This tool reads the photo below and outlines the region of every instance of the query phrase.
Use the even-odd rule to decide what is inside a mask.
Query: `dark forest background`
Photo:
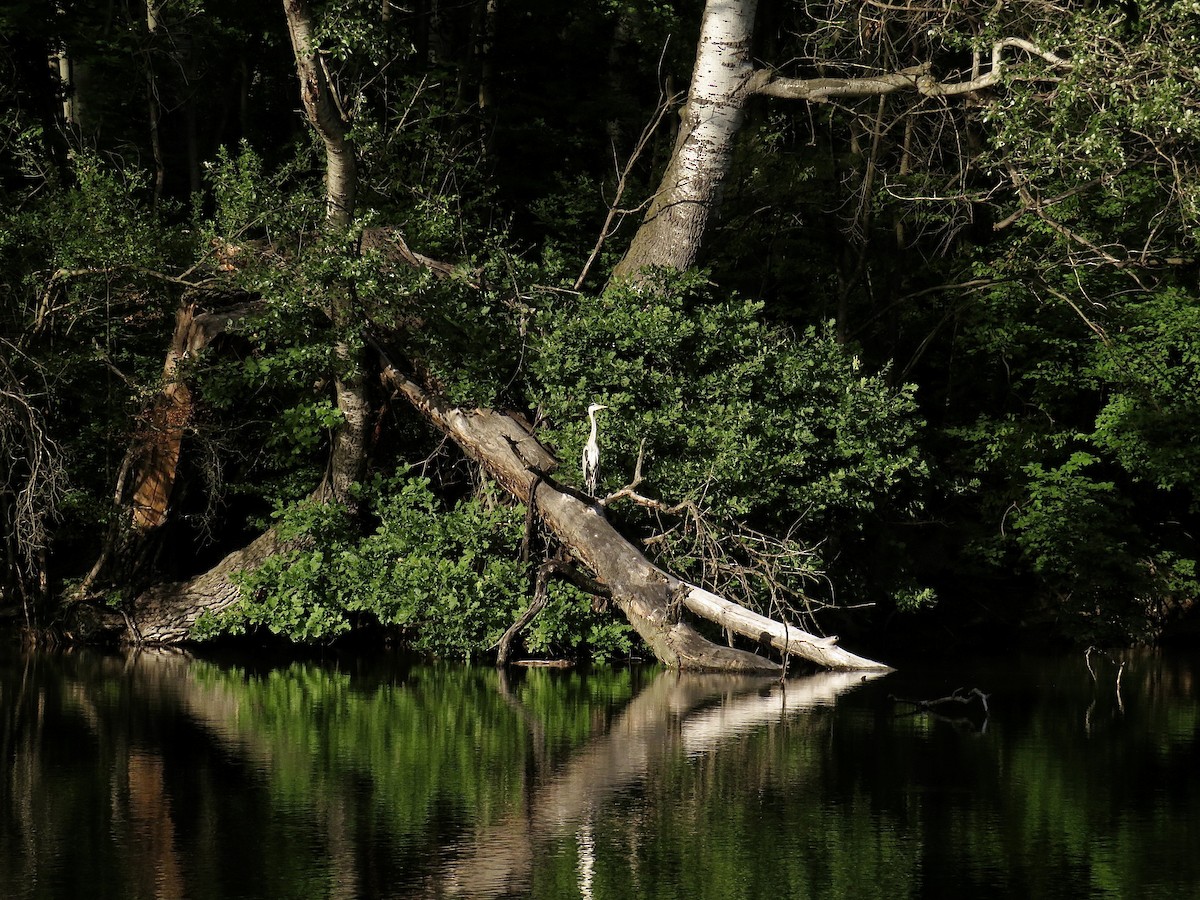
[[[792,78],[857,77],[925,64],[936,77],[967,76],[992,42],[1012,34],[1071,62],[1055,68],[1027,53],[983,89],[942,97],[903,92],[811,102],[753,96],[696,270],[656,272],[637,286],[609,281],[673,152],[704,4],[685,0],[439,0],[312,2],[318,45],[359,165],[356,221],[339,242],[323,241],[325,155],[302,109],[288,23],[278,2],[0,1],[0,494],[5,553],[0,612],[13,629],[62,632],[80,603],[119,610],[153,585],[195,577],[273,524],[293,545],[239,578],[245,601],[203,624],[202,636],[248,631],[321,642],[364,631],[443,655],[483,654],[529,599],[525,513],[370,372],[368,460],[349,507],[315,501],[341,417],[333,386],[348,377],[340,347],[380,344],[451,404],[518,410],[564,462],[559,478],[576,484],[589,403],[601,403],[602,489],[626,486],[642,459],[641,493],[663,505],[613,504],[608,515],[661,565],[765,610],[872,643],[1037,640],[1103,644],[1161,640],[1196,632],[1200,410],[1200,286],[1197,282],[1200,3],[927,3],[761,2],[754,31],[754,59]],[[612,656],[636,652],[629,627],[577,587],[561,585],[525,640],[532,652]],[[229,320],[164,371],[181,314]],[[162,461],[166,426],[183,428],[160,509],[134,491]],[[354,298],[352,323],[325,299],[335,288]]]

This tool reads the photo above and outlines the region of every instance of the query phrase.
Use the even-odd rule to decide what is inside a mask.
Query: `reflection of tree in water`
[[[764,689],[761,680],[662,674],[627,701],[641,675],[621,671],[588,676],[528,673],[510,682],[494,670],[431,666],[353,678],[335,669],[301,664],[255,674],[170,653],[144,652],[123,657],[86,654],[58,661],[54,677],[39,680],[36,697],[17,698],[22,681],[5,679],[2,699],[27,715],[48,705],[62,714],[53,732],[18,714],[4,717],[5,749],[20,760],[6,782],[24,798],[48,796],[56,753],[84,748],[99,765],[73,775],[72,787],[85,795],[74,809],[105,809],[106,824],[89,821],[86,841],[97,863],[120,868],[125,883],[112,896],[186,896],[237,878],[325,896],[488,892],[498,885],[529,889],[534,856],[566,839],[592,856],[558,860],[577,879],[600,879],[604,864],[595,854],[606,838],[594,824],[590,843],[576,833],[582,825],[608,817],[603,805],[679,752],[705,753],[722,740],[808,702],[799,689]],[[7,832],[39,845],[6,855],[5,876],[19,882],[45,870],[60,851],[33,836],[70,834],[70,809],[40,802],[30,805]],[[252,850],[232,848],[227,836],[258,828]],[[63,736],[73,728],[83,732],[83,740]]]
[[[593,816],[609,800],[642,781],[674,757],[705,755],[731,740],[748,735],[760,726],[834,700],[838,694],[864,681],[862,673],[823,673],[783,684],[752,677],[662,673],[629,703],[610,728],[581,748],[556,772],[543,774],[524,807],[508,817],[477,831],[451,869],[447,885],[451,893],[469,896],[503,895],[529,889],[535,864],[555,838],[574,833],[582,849],[579,862],[581,889],[585,880],[590,889],[596,862],[583,858],[582,853],[595,854]],[[586,848],[579,836],[587,834]]]
[[[896,719],[888,692],[936,696],[894,674],[877,684],[835,673],[786,683],[638,671],[512,674],[450,665],[348,670],[305,664],[257,670],[144,652],[126,657],[85,654],[0,661],[0,896],[229,896],[250,891],[273,896],[623,896],[920,896],[931,891],[1009,888],[1035,893],[1069,872],[1103,873],[1119,895],[1132,895],[1166,871],[1174,886],[1200,885],[1200,864],[1191,853],[1155,873],[1138,860],[1160,857],[1194,826],[1198,784],[1193,757],[1200,726],[1193,667],[1142,654],[1124,654],[1123,714],[1113,694],[1113,667],[1091,679],[1080,654],[1019,684],[978,678],[995,690],[988,734],[967,736],[929,717]],[[41,895],[8,887],[43,884]]]

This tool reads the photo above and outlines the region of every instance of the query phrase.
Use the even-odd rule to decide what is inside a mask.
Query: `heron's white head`
[[[597,411],[601,410],[608,409],[608,407],[604,405],[600,404],[591,404],[588,409],[588,416],[594,415]]]

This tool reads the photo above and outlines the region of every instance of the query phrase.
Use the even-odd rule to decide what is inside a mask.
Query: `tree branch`
[[[829,102],[836,99],[872,97],[903,91],[914,91],[925,97],[938,97],[958,95],[984,90],[999,83],[1004,71],[1004,50],[1014,49],[1042,59],[1056,69],[1070,69],[1072,64],[1069,60],[1021,38],[1006,38],[993,43],[989,71],[964,81],[942,82],[932,77],[930,64],[926,62],[896,72],[858,78],[825,78],[803,79],[782,77],[767,69],[756,71],[747,87],[748,93],[813,102]]]

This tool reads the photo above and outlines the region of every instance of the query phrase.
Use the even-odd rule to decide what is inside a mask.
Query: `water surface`
[[[882,678],[830,673],[778,682],[641,669],[499,673],[493,669],[384,659],[278,665],[166,653],[0,654],[0,898],[219,898],[428,897],[647,898],[1200,897],[1200,706],[1198,657],[1137,652],[1102,658],[1016,658],[909,666]],[[976,686],[989,695],[986,715],[978,703],[925,712],[892,698],[931,699]]]

